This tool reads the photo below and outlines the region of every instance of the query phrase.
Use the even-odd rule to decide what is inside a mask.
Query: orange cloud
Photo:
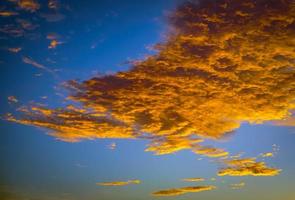
[[[110,182],[106,182],[96,183],[97,185],[102,186],[124,186],[132,184],[139,184],[142,182],[139,180],[127,180],[129,181],[124,181]]]
[[[240,0],[231,0],[209,1],[202,0],[198,3],[186,2],[169,15],[170,30],[165,41],[155,46],[157,53],[142,60],[131,64],[130,70],[102,77],[95,77],[81,82],[69,81],[67,85],[71,93],[68,99],[81,104],[81,109],[86,112],[74,111],[66,107],[50,109],[50,114],[35,111],[29,108],[18,118],[12,118],[15,122],[47,128],[52,131],[53,135],[63,140],[76,141],[80,139],[107,138],[146,138],[152,140],[147,150],[159,155],[176,152],[185,149],[190,149],[199,154],[203,154],[212,157],[221,157],[226,156],[227,152],[215,148],[198,147],[198,138],[218,139],[238,129],[242,122],[257,124],[273,120],[282,120],[291,115],[289,111],[295,108],[295,69],[294,64],[295,50],[295,5],[292,0],[264,1]],[[247,167],[235,169],[228,169],[219,174],[240,174],[239,169],[245,174],[277,174],[276,170],[269,169],[262,163],[248,163]],[[28,59],[24,60],[40,68],[45,67]],[[255,173],[258,169],[262,173]]]
[[[154,196],[176,196],[181,195],[187,193],[192,193],[206,191],[212,190],[217,188],[216,187],[211,185],[207,186],[194,186],[178,188],[174,188],[170,189],[157,191],[151,194]]]
[[[40,4],[35,0],[19,0],[18,2],[18,6],[23,9],[28,11],[33,12],[37,11],[40,7]]]
[[[6,17],[18,15],[18,13],[17,12],[9,11],[0,11],[0,16]]]
[[[197,148],[193,150],[194,153],[207,156],[208,157],[214,157],[212,158],[223,157],[228,156],[229,153],[222,149],[220,149],[212,147],[199,147],[201,148]]]
[[[279,174],[281,170],[279,169],[267,167],[265,163],[263,162],[257,162],[255,158],[248,158],[244,159],[236,159],[225,161],[225,163],[229,166],[218,171],[218,176],[275,176]]]
[[[197,144],[203,141],[203,139],[195,138],[194,139],[185,137],[171,136],[169,137],[165,137],[159,138],[152,140],[148,147],[145,151],[150,151],[155,152],[155,155],[161,155],[174,153],[181,150],[194,148],[195,147],[199,145]]]
[[[281,126],[295,126],[295,116],[290,116],[285,119],[273,122],[274,125]]]

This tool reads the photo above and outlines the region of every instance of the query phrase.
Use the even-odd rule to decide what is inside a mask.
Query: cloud
[[[148,147],[145,151],[150,151],[155,152],[155,155],[161,155],[174,153],[180,151],[180,150],[189,149],[196,147],[198,143],[203,142],[203,139],[195,138],[195,139],[184,137],[179,136],[181,137],[171,136],[173,137],[165,137],[159,138],[152,140]]]
[[[28,30],[31,31],[37,28],[38,27],[40,26],[36,24],[33,24],[31,21],[22,19],[18,19],[16,20],[24,30]]]
[[[33,12],[37,11],[40,7],[40,3],[39,5],[38,1],[34,0],[19,0],[18,2],[18,6],[22,9],[32,12]]]
[[[125,124],[119,121],[112,119],[111,117],[107,118],[96,113],[86,110],[77,108],[71,105],[64,109],[60,109],[52,110],[51,109],[34,106],[28,107],[30,108],[24,107],[20,110],[27,117],[22,119],[17,119],[14,117],[10,117],[9,120],[20,123],[40,127],[45,127],[53,131],[49,135],[51,135],[56,137],[63,141],[74,142],[83,139],[110,138],[135,138],[132,130]],[[63,123],[56,124],[57,120]],[[95,132],[97,134],[92,134]],[[42,119],[46,118],[46,120]]]
[[[262,157],[273,157],[275,155],[271,152],[269,152],[261,154]]]
[[[7,34],[8,36],[15,37],[22,37],[24,35],[25,31],[21,28],[18,26],[11,24],[5,24],[4,26],[0,27],[0,32]]]
[[[243,159],[236,159],[225,161],[225,163],[229,166],[218,171],[218,176],[274,176],[278,175],[281,171],[280,169],[272,168],[266,166],[265,162],[257,162],[255,158],[247,158]]]
[[[208,1],[202,0],[197,3],[187,2],[180,6],[169,15],[170,31],[165,40],[155,46],[157,53],[148,57],[143,60],[131,63],[130,70],[110,75],[92,78],[82,82],[70,81],[66,84],[72,94],[67,98],[82,105],[79,109],[86,112],[75,111],[65,107],[49,109],[50,114],[34,111],[29,108],[19,118],[15,117],[13,121],[24,124],[47,128],[52,131],[52,135],[62,140],[77,141],[81,139],[106,138],[145,138],[151,141],[147,149],[158,155],[172,153],[185,149],[190,149],[197,153],[213,157],[226,156],[228,152],[211,147],[198,147],[198,138],[219,139],[239,128],[242,123],[259,124],[267,121],[284,119],[290,115],[290,110],[294,109],[295,89],[295,39],[295,3],[291,0],[265,1],[237,0]],[[249,163],[247,167],[224,170],[222,174],[235,174],[241,169],[243,173],[252,175],[277,173],[277,171],[269,169],[262,163]],[[30,62],[40,67],[45,67],[34,62]]]
[[[175,188],[164,190],[157,191],[151,194],[154,196],[176,196],[188,193],[191,193],[200,192],[212,190],[217,188],[216,187],[211,185],[207,186],[192,186],[179,188]]]
[[[48,8],[55,10],[56,10],[60,7],[59,3],[60,5],[59,1],[55,0],[49,0],[48,3]]]
[[[274,125],[279,126],[295,126],[295,116],[290,116],[285,119],[273,122]]]
[[[184,178],[186,179],[182,179],[182,181],[189,182],[198,182],[206,180],[203,178]]]
[[[8,51],[15,53],[17,53],[23,49],[20,47],[10,47],[12,48],[8,48]]]
[[[245,182],[242,182],[238,183],[230,184],[230,188],[233,189],[240,189],[244,187],[246,185]]]
[[[52,72],[52,70],[41,64],[28,57],[23,56],[22,59],[23,62],[27,64],[31,65],[37,68],[42,69],[49,72]]]
[[[132,184],[139,184],[142,182],[139,180],[129,180],[127,181],[108,182],[104,182],[96,183],[97,185],[102,186],[124,186]]]
[[[18,13],[17,12],[9,11],[0,11],[0,16],[6,17],[18,15]]]
[[[229,153],[222,149],[211,147],[199,147],[201,148],[197,148],[193,150],[194,153],[202,155],[209,157],[217,158],[218,157],[223,157],[228,156]]]
[[[17,103],[18,101],[18,99],[14,96],[8,96],[7,98],[10,104],[11,103]]]
[[[108,149],[113,150],[115,150],[117,146],[116,143],[112,142],[114,143],[112,143],[108,145]]]

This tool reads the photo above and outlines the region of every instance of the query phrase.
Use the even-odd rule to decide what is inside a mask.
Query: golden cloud
[[[139,180],[127,180],[129,181],[124,181],[108,182],[104,182],[96,183],[97,185],[102,186],[124,186],[132,184],[139,184],[142,182]]]
[[[164,190],[157,191],[151,194],[154,196],[176,196],[181,195],[187,193],[192,193],[206,191],[212,190],[217,188],[216,187],[211,185],[207,186],[192,186],[179,188],[175,188]]]
[[[152,141],[146,151],[152,151],[156,154],[164,154],[176,152],[185,149],[191,149],[196,153],[203,154],[213,157],[226,156],[227,152],[213,148],[198,147],[199,137],[218,139],[240,127],[242,122],[255,124],[273,120],[282,120],[291,115],[290,110],[295,108],[295,6],[294,0],[261,1],[241,0],[230,0],[208,1],[202,0],[197,3],[188,2],[182,5],[169,15],[170,29],[166,40],[155,46],[158,52],[141,61],[133,63],[130,70],[102,77],[95,77],[82,82],[70,81],[66,84],[72,92],[68,99],[83,105],[77,111],[66,107],[53,109],[47,108],[29,108],[19,117],[9,119],[16,122],[46,128],[52,131],[53,135],[63,140],[74,141],[82,139],[105,138],[146,138]],[[262,163],[247,163],[248,167],[224,169],[219,175],[247,174],[256,175],[261,174],[278,174],[277,170],[268,168]]]
[[[33,12],[37,11],[40,7],[40,3],[39,5],[38,1],[34,0],[19,0],[18,2],[18,6],[23,9],[28,11]]]
[[[206,147],[202,147],[194,149],[193,152],[197,154],[204,155],[208,157],[212,157],[214,158],[221,157],[225,157],[229,155],[229,153],[222,149],[212,147],[208,147],[204,146]]]
[[[288,117],[283,120],[272,122],[275,124],[273,125],[282,126],[295,126],[295,116],[290,116]]]
[[[218,176],[275,176],[279,174],[281,170],[280,169],[272,168],[268,167],[264,162],[257,162],[255,158],[247,158],[243,159],[236,159],[225,161],[225,163],[229,166],[218,171]]]
[[[273,157],[275,155],[271,152],[269,152],[261,154],[262,157]]]
[[[9,11],[0,11],[0,16],[6,17],[18,15],[18,13],[17,12]]]

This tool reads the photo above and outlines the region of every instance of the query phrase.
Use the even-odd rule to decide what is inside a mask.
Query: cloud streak
[[[102,186],[124,186],[134,184],[139,184],[142,182],[139,180],[127,180],[129,181],[124,181],[108,182],[104,182],[96,183],[97,185]]]
[[[170,189],[157,191],[152,193],[153,196],[177,196],[182,195],[188,193],[193,193],[207,191],[216,189],[216,187],[211,185],[207,186],[191,186],[179,188],[172,188]]]

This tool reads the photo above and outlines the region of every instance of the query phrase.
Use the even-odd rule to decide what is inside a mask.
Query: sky
[[[162,0],[137,1],[127,0],[72,1],[52,0],[2,0],[0,4],[0,89],[1,93],[0,104],[0,197],[4,200],[61,200],[98,199],[102,200],[193,199],[246,200],[250,199],[291,200],[295,199],[295,158],[293,154],[295,147],[295,5],[292,0],[259,1],[247,0],[202,0],[198,1]]]

